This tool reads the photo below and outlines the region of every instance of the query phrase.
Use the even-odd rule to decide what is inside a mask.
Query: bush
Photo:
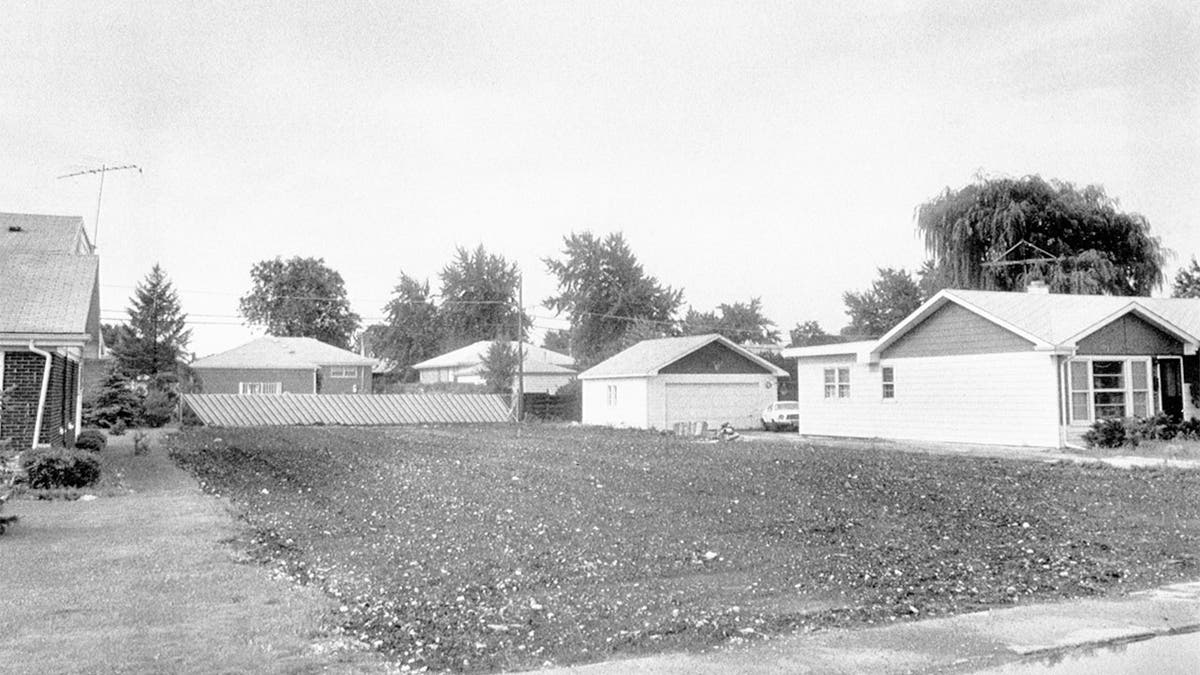
[[[1083,440],[1091,447],[1109,448],[1136,447],[1142,442],[1148,440],[1200,440],[1200,419],[1195,418],[1185,421],[1176,420],[1163,412],[1147,418],[1128,418],[1116,420],[1100,420],[1093,424],[1090,430],[1084,433]]]
[[[82,414],[85,425],[113,429],[119,422],[126,427],[135,424],[143,414],[142,396],[136,391],[129,380],[114,369],[105,378],[96,397],[84,403]]]
[[[144,399],[141,420],[147,426],[157,428],[171,421],[174,415],[175,402],[173,396],[168,392],[156,389],[150,389]]]
[[[1126,443],[1126,427],[1123,419],[1106,419],[1095,422],[1089,430],[1083,434],[1083,439],[1089,447],[1112,448],[1123,447]]]
[[[84,451],[55,449],[46,451],[41,450],[28,453],[23,460],[23,467],[27,473],[29,486],[36,489],[57,488],[81,488],[94,484],[100,477],[100,462],[94,455]]]
[[[75,449],[85,450],[93,452],[101,452],[106,446],[107,442],[107,438],[100,430],[94,429],[86,429],[79,434],[76,439],[75,444]]]
[[[121,436],[125,434],[127,430],[126,422],[122,419],[119,419],[109,427],[110,434],[116,436]]]

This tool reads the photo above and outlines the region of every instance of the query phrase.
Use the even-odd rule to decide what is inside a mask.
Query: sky
[[[525,276],[524,300],[538,330],[566,326],[538,303],[556,291],[543,259],[558,256],[570,231],[622,232],[648,273],[683,292],[687,304],[701,311],[757,297],[782,332],[811,319],[833,333],[846,324],[842,293],[869,287],[879,267],[917,268],[926,256],[912,219],[919,204],[981,176],[1041,176],[1104,187],[1127,211],[1142,213],[1169,250],[1168,278],[1200,248],[1200,5],[1190,2],[675,2],[638,0],[513,2],[87,2],[5,2],[0,29],[0,211],[80,215],[93,232],[100,186],[98,176],[58,177],[104,165],[134,164],[142,169],[106,173],[98,230],[104,320],[122,320],[134,285],[158,262],[176,286],[193,328],[191,350],[200,356],[232,348],[257,334],[237,317],[237,299],[249,289],[252,263],[277,256],[318,256],[343,275],[353,308],[367,322],[378,321],[401,272],[432,282],[458,248],[480,245],[517,263]]]

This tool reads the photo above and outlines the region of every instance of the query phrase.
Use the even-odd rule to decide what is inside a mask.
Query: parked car
[[[776,431],[785,428],[798,429],[799,419],[799,406],[797,401],[777,401],[763,411],[761,416],[762,424],[764,430]]]

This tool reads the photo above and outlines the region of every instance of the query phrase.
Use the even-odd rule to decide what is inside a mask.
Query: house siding
[[[1141,318],[1132,314],[1125,314],[1077,342],[1076,353],[1082,355],[1181,355],[1185,352],[1182,342]]]
[[[587,424],[637,428],[648,428],[649,422],[647,411],[648,400],[647,393],[648,378],[612,378],[584,380],[582,386],[582,423]],[[617,390],[617,401],[615,405],[608,405],[608,386],[615,386]]]
[[[309,369],[297,370],[271,369],[210,369],[194,368],[202,393],[224,393],[235,394],[239,393],[239,382],[281,382],[282,393],[310,394],[315,393],[313,389],[313,377],[314,371]]]
[[[902,336],[882,353],[881,358],[904,358],[1003,353],[1027,351],[1033,348],[1033,343],[954,303],[948,303]]]
[[[727,346],[719,342],[712,342],[659,369],[659,374],[713,374],[720,373],[749,374],[763,374],[765,370],[762,365],[732,350]]]
[[[541,393],[554,394],[561,387],[571,382],[575,377],[571,375],[559,374],[525,374],[524,379],[524,385],[523,389],[525,393]],[[514,377],[513,388],[514,392],[518,386]]]
[[[873,364],[859,363],[851,357],[832,358],[820,357],[798,359],[798,388],[800,407],[800,430],[801,434],[1046,447],[1056,447],[1061,443],[1058,416],[1057,374],[1052,356],[1043,353],[1023,352],[1002,354],[974,354],[888,360]],[[824,398],[824,368],[837,366],[850,367],[850,398]],[[882,398],[882,367],[894,368],[895,398],[886,400]]]

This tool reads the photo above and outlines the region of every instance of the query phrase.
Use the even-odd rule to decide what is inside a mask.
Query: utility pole
[[[524,359],[523,338],[524,327],[523,322],[523,275],[518,277],[517,330],[518,381],[516,407],[515,405],[517,422],[521,423],[523,416],[524,374],[523,363]]]
[[[131,164],[119,166],[109,166],[102,164],[100,168],[85,170],[57,177],[61,179],[75,177],[83,175],[100,174],[100,180],[92,242],[94,248],[98,249],[98,228],[104,183],[104,178],[106,173],[112,171],[130,170],[136,169],[140,175],[143,169],[135,165]]]

